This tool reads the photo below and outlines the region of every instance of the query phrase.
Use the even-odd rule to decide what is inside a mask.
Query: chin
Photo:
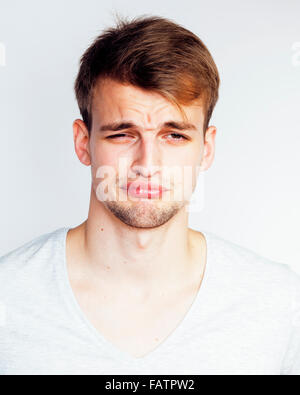
[[[165,204],[161,206],[157,206],[154,201],[135,202],[129,205],[123,204],[127,202],[106,201],[105,204],[106,208],[116,217],[125,224],[132,227],[139,228],[156,228],[165,224],[173,218],[179,211],[183,206],[183,202],[174,202],[167,204],[164,202]]]

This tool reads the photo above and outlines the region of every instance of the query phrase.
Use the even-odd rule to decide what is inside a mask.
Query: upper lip
[[[128,189],[130,188],[136,190],[139,186],[140,190],[163,191],[169,190],[168,189],[162,186],[162,185],[144,182],[140,181],[141,182],[135,181],[131,182],[128,182],[125,186],[124,184],[121,188],[129,190]]]

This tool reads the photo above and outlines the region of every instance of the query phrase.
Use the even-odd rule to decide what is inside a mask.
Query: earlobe
[[[76,154],[81,163],[87,166],[91,164],[89,148],[89,134],[87,129],[83,121],[79,119],[76,119],[73,123],[73,132],[74,146]]]

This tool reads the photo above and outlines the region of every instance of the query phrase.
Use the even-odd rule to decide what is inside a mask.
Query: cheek
[[[184,180],[182,187],[187,193],[188,191],[192,192],[196,186],[203,153],[202,152],[202,147],[200,143],[199,145],[195,146],[190,150],[183,155],[178,155],[177,159],[177,163],[182,169],[182,180]],[[191,195],[188,193],[189,197]]]
[[[120,147],[106,144],[102,142],[98,142],[97,144],[93,144],[91,150],[91,171],[93,183],[93,187],[95,191],[96,191],[100,183],[104,180],[105,185],[115,186],[118,181],[119,177],[126,177],[128,173],[128,162],[131,163],[127,155],[126,166],[122,165],[123,162],[119,161],[125,156],[121,146]]]
[[[101,172],[106,172],[106,165],[113,170],[115,166],[114,167],[114,162],[112,153],[108,150],[106,150],[104,145],[100,142],[94,140],[96,139],[91,138],[90,143],[91,168],[91,171],[93,186],[95,190],[103,178],[101,176],[100,178]]]
[[[199,146],[200,147],[196,147],[190,148],[192,147],[178,149],[174,155],[174,152],[170,152],[170,155],[166,156],[166,160],[168,163],[166,164],[177,166],[189,166],[193,167],[199,165],[201,160],[202,154],[201,147]]]
[[[92,139],[91,144],[91,161],[93,166],[113,166],[113,167],[117,166],[118,160],[119,156],[120,158],[120,153],[118,149],[109,145],[102,141],[93,141]]]
[[[204,150],[203,144],[199,141],[193,148],[191,151],[187,160],[192,166],[196,166],[200,165],[202,159],[203,153],[203,148]]]

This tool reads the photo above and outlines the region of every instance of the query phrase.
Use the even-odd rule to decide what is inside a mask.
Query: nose
[[[149,135],[142,139],[140,143],[137,148],[135,159],[133,162],[132,171],[138,175],[147,178],[153,177],[155,173],[159,172],[161,166],[162,156],[157,143],[154,136]]]

